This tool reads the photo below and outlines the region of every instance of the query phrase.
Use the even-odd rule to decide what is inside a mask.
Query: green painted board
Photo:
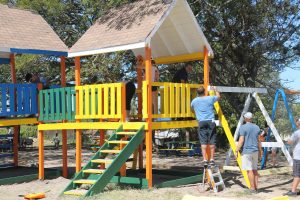
[[[197,176],[192,176],[184,178],[177,179],[169,181],[164,182],[154,186],[154,187],[161,188],[170,187],[174,187],[182,185],[192,184],[194,183],[198,183],[202,182],[202,179],[203,175],[195,175]]]

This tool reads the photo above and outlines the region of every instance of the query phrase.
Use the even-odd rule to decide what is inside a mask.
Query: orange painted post
[[[142,79],[143,81],[142,72],[143,63],[142,59],[144,59],[140,56],[138,56],[136,60],[137,60],[137,66],[136,70],[137,74],[137,91],[139,91],[137,95],[138,97],[138,121],[141,121],[142,119]],[[143,144],[141,144],[138,148],[138,157],[139,169],[142,169],[143,167]]]
[[[14,166],[18,166],[18,147],[19,143],[18,138],[19,140],[19,134],[20,126],[14,126],[13,133],[13,148],[14,156],[13,158],[14,162]],[[11,75],[12,83],[15,84],[17,83],[16,75],[15,64],[15,58],[14,54],[10,54],[10,63]],[[15,110],[17,106],[16,105],[17,100],[16,97],[14,100],[15,108]],[[16,92],[15,93],[16,95]]]
[[[38,135],[39,151],[38,149],[39,153],[39,173],[38,178],[41,180],[45,179],[44,178],[44,132],[42,131],[38,131]]]
[[[81,151],[82,145],[81,130],[76,130],[76,173],[78,173],[81,169]],[[80,86],[80,57],[75,57],[75,82],[76,86]],[[76,115],[80,114],[79,113],[79,106],[83,106],[84,105],[79,105],[79,94],[77,90],[76,92]],[[76,119],[76,123],[80,123],[80,120]]]
[[[204,80],[203,78],[204,82],[205,93],[206,97],[208,95],[208,91],[207,91],[209,84],[209,70],[210,72],[209,65],[209,61],[208,50],[205,46],[204,48]]]
[[[147,108],[148,116],[147,121],[148,125],[148,129],[146,133],[146,178],[148,182],[148,187],[152,189],[152,75],[151,56],[151,48],[146,46],[145,51],[145,63],[146,77],[146,81],[148,85],[147,89],[148,91],[148,103]]]
[[[122,122],[126,122],[126,90],[125,85],[126,84],[122,83],[122,89],[121,91],[122,95],[121,95],[122,97],[121,102],[122,100],[121,105],[122,112],[121,120]],[[120,175],[122,176],[126,176],[126,161],[125,164],[121,167],[120,171]],[[120,150],[123,149],[125,145],[124,144],[120,144]],[[127,137],[123,137],[122,140],[125,140],[126,138]]]
[[[63,166],[62,173],[63,177],[67,178],[68,174],[67,156],[67,130],[62,130],[62,154]],[[61,65],[61,87],[66,87],[66,63],[65,65],[66,58],[63,56],[60,57],[61,61],[60,63]],[[64,123],[68,121],[64,120],[61,122]]]

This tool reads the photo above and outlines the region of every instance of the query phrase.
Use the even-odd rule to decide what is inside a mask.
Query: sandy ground
[[[209,187],[204,187],[200,184],[189,185],[175,188],[171,188],[144,190],[125,190],[115,189],[104,193],[99,196],[92,197],[91,199],[116,199],[124,200],[124,196],[128,199],[134,200],[141,199],[147,200],[155,198],[156,200],[163,199],[181,199],[184,195],[188,194],[196,196],[203,196],[216,197],[226,197],[230,199],[247,199],[251,200],[266,199],[270,199],[274,197],[282,196],[282,194],[289,190],[292,181],[292,177],[289,172],[281,175],[275,175],[263,176],[259,178],[259,184],[260,192],[257,194],[247,194],[244,184],[244,180],[239,172],[231,173],[222,173],[222,175],[226,185],[226,190],[215,194],[214,192],[207,190]],[[67,185],[70,180],[60,177],[56,179],[41,181],[38,180],[27,183],[0,186],[0,200],[18,200],[23,198],[17,196],[23,194],[43,192],[48,197],[45,199],[61,199],[58,196]],[[161,169],[192,170],[190,171],[197,170],[201,167],[200,163],[201,159],[197,156],[193,157],[182,156],[180,157],[172,156],[166,157],[162,155],[153,155],[153,167]],[[61,167],[61,150],[47,149],[45,151],[45,167]],[[27,166],[37,163],[38,159],[38,154],[36,149],[34,150],[24,151],[20,151],[20,165]],[[75,166],[75,150],[71,148],[68,152],[68,160],[70,168]],[[83,150],[83,163],[87,162],[93,154],[90,150]],[[219,165],[223,164],[225,157],[225,153],[218,153],[217,160]],[[285,157],[279,155],[280,166],[286,166]],[[300,195],[296,198],[289,198],[292,199],[300,199]],[[74,198],[62,198],[65,199],[76,199]]]

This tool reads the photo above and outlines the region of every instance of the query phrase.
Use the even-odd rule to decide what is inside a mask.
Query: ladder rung
[[[215,177],[220,175],[219,171],[218,173],[213,173],[212,176]]]
[[[92,163],[105,164],[109,164],[113,162],[113,160],[109,159],[96,159],[91,161]]]
[[[215,183],[215,186],[224,185],[223,181]]]
[[[115,140],[111,141],[108,141],[109,144],[127,144],[130,142],[128,141],[127,141],[123,140],[125,141],[121,140]]]
[[[83,170],[83,173],[96,174],[101,174],[106,170],[100,169],[86,169],[88,170]]]
[[[136,135],[136,132],[118,132],[115,134],[120,135]]]
[[[116,154],[121,152],[121,150],[100,150],[101,153],[111,153]]]
[[[64,192],[65,195],[69,195],[82,196],[86,194],[87,192],[87,190],[71,190]]]
[[[77,180],[74,180],[73,183],[80,184],[95,184],[96,182],[96,180],[81,179]]]

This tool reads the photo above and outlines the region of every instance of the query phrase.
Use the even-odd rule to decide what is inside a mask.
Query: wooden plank
[[[173,187],[185,185],[189,184],[198,183],[202,181],[203,175],[195,175],[197,176],[193,176],[177,179],[173,180],[164,182],[154,186],[156,187],[157,188]]]
[[[110,116],[111,118],[115,118],[115,106],[116,104],[115,99],[116,101],[115,94],[116,96],[115,91],[115,87],[113,84],[110,88]]]
[[[209,86],[209,90],[213,89],[212,88],[212,87],[216,87],[216,90],[220,92],[227,93],[255,93],[253,92],[259,93],[266,94],[268,93],[267,88],[259,88],[237,87],[233,87],[217,86]]]

